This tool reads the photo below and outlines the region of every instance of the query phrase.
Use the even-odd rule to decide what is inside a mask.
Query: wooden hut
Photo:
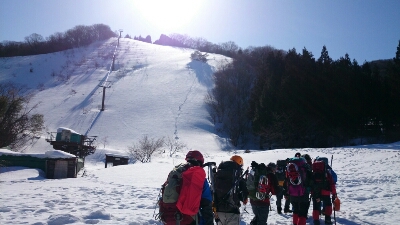
[[[112,166],[127,165],[129,160],[128,156],[124,155],[113,154],[111,153],[106,153],[105,156],[106,156],[105,163],[105,168],[107,168],[107,166]]]
[[[69,178],[76,178],[78,172],[83,166],[82,160],[79,160],[77,156],[58,150],[54,150],[46,151],[44,154],[40,153],[30,153],[30,154],[14,152],[9,150],[4,149],[0,149],[0,159],[4,165],[8,167],[17,166],[40,169],[46,174],[46,178],[52,179]]]

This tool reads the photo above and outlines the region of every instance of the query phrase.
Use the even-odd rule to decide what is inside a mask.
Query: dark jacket
[[[217,197],[216,195],[214,199],[215,202],[214,202],[216,209],[217,212],[221,212],[230,213],[240,214],[240,208],[241,206],[240,201],[245,201],[248,197],[248,190],[246,185],[246,181],[244,180],[242,176],[239,179],[234,191],[232,191],[233,195],[231,198],[228,197],[226,201],[222,201],[220,200],[222,196]],[[244,170],[239,170],[242,171]]]

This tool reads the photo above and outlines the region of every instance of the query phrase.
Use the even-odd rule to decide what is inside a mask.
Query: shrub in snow
[[[207,58],[205,58],[209,55],[207,53],[203,54],[199,51],[196,51],[192,53],[191,56],[191,60],[194,61],[194,60],[203,62],[207,62]]]
[[[134,143],[133,146],[128,146],[128,149],[127,153],[131,161],[136,162],[134,161],[139,161],[143,163],[151,162],[151,158],[154,152],[155,152],[164,146],[164,138],[154,139],[156,138],[149,138],[146,134],[143,138],[138,141],[138,143]]]

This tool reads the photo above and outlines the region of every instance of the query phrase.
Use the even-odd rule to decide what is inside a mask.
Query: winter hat
[[[185,160],[188,161],[196,161],[200,163],[200,165],[203,165],[204,161],[204,158],[202,154],[197,150],[192,150],[194,151],[189,151],[186,156]]]

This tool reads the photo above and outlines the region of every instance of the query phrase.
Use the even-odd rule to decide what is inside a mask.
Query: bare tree
[[[240,49],[239,48],[236,43],[232,41],[229,41],[221,44],[220,45],[222,49],[223,50],[227,52],[236,52]]]
[[[108,136],[106,136],[104,137],[100,140],[101,145],[102,144],[103,144],[103,148],[107,147],[106,146],[106,144],[110,143],[108,141]]]
[[[164,138],[154,139],[156,138],[149,138],[146,134],[143,138],[138,141],[138,143],[134,143],[133,146],[128,146],[127,154],[128,154],[131,159],[139,161],[143,163],[151,162],[151,158],[154,152],[155,152],[161,148],[164,144]]]
[[[175,140],[170,137],[168,137],[165,142],[164,144],[168,151],[168,153],[170,157],[177,152],[178,152],[184,148],[188,147],[187,146],[187,145],[177,140]]]
[[[39,43],[44,41],[44,39],[40,34],[34,33],[24,38],[26,43],[30,46],[33,47],[37,47],[37,46]]]
[[[19,151],[28,141],[32,140],[40,135],[43,128],[44,120],[42,114],[35,114],[31,115],[32,110],[36,108],[40,102],[30,107],[29,106],[30,95],[26,94],[26,91],[24,87],[19,87],[11,83],[0,84],[0,147],[9,146],[14,151]]]

